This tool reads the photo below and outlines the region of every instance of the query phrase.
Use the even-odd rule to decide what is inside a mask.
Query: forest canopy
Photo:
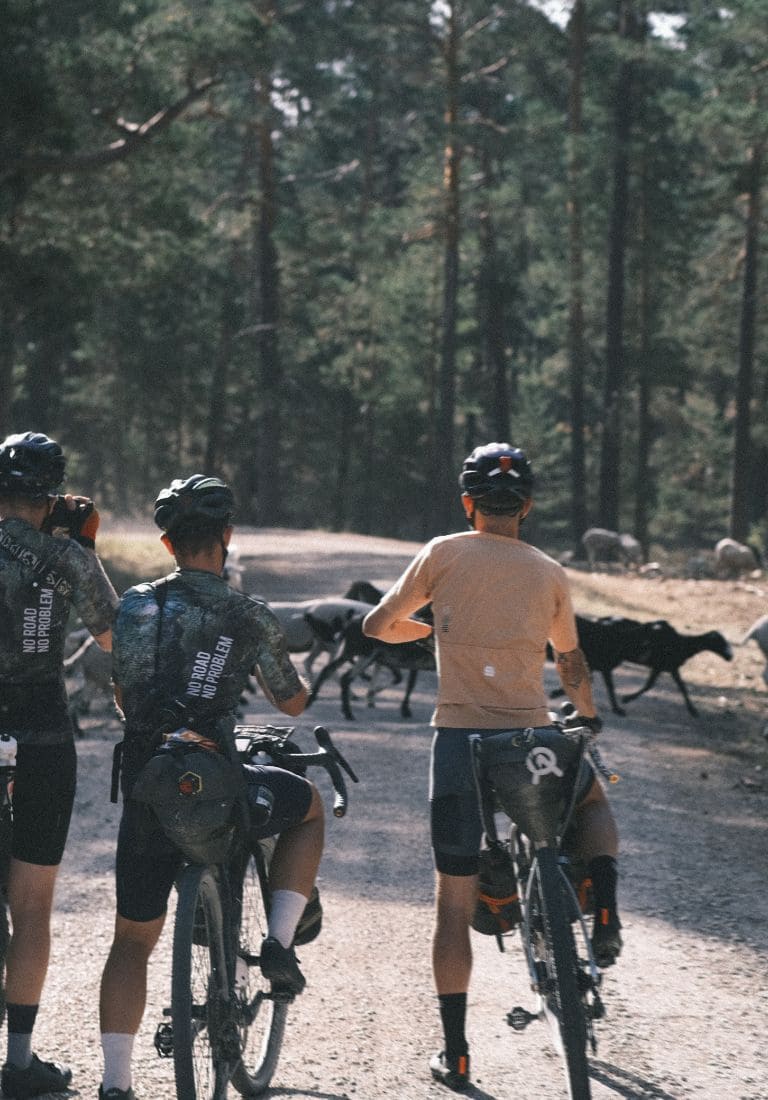
[[[633,533],[644,546],[710,546],[726,533],[760,547],[767,541],[768,471],[764,182],[768,128],[768,29],[763,0],[662,0],[653,9],[638,0],[577,0],[561,4],[386,0],[0,0],[0,431],[44,430],[67,448],[70,485],[116,515],[146,515],[152,495],[171,478],[205,469],[232,480],[244,522],[330,528],[413,538],[462,527],[456,473],[475,444],[504,439],[527,449],[537,474],[537,522],[553,545],[573,546],[590,523]]]

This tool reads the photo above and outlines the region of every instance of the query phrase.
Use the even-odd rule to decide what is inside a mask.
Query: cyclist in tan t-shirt
[[[584,723],[599,732],[601,724],[594,707],[588,666],[580,650],[566,572],[557,562],[519,538],[520,525],[532,507],[533,474],[523,451],[502,442],[476,448],[465,461],[460,478],[463,503],[471,531],[435,538],[422,549],[388,593],[364,621],[364,633],[394,644],[427,636],[433,628],[410,616],[429,603],[432,608],[439,680],[430,782],[431,831],[437,878],[433,968],[446,1046],[429,1062],[433,1077],[457,1091],[469,1084],[469,1054],[465,1031],[466,1003],[472,960],[469,930],[478,894],[478,862],[482,830],[470,758],[469,737],[477,732],[550,726],[551,722],[542,676],[548,642],[552,647],[560,680]],[[578,856],[588,865],[593,884],[596,917],[592,940],[596,960],[601,967],[612,965],[622,948],[616,898],[618,838],[613,816],[601,784],[586,764],[574,821]]]

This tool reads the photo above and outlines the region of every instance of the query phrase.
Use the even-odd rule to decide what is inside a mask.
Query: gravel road
[[[622,778],[611,794],[622,836],[621,887],[625,948],[620,964],[605,975],[604,994],[608,1015],[598,1030],[598,1052],[592,1060],[593,1100],[616,1098],[767,1100],[765,1040],[768,1003],[766,855],[768,792],[742,779],[766,755],[761,738],[750,752],[734,748],[713,700],[703,700],[701,720],[690,719],[674,686],[646,695],[627,718],[611,718],[602,737],[603,753]],[[398,688],[385,691],[372,711],[358,698],[353,723],[342,719],[333,683],[298,725],[307,732],[319,721],[329,725],[359,776],[346,820],[329,819],[320,883],[326,918],[322,937],[299,951],[309,986],[291,1011],[284,1050],[269,1097],[323,1100],[426,1100],[451,1095],[430,1081],[425,1063],[441,1041],[429,966],[432,890],[426,798],[434,676],[421,674],[408,722],[400,718]],[[71,1062],[75,1075],[70,1095],[96,1098],[101,1066],[97,1015],[98,985],[114,922],[112,869],[118,810],[109,803],[110,754],[120,728],[105,715],[88,719],[86,736],[79,742],[80,775],[76,811],[57,893],[53,956],[36,1035],[39,1052]],[[565,1096],[560,1065],[541,1024],[517,1036],[504,1023],[512,1004],[532,1005],[516,939],[502,956],[491,939],[477,935],[469,1017],[475,1100],[552,1100]],[[272,599],[340,593],[356,578],[385,583],[395,577],[415,546],[387,540],[274,532],[237,536],[248,570],[248,588]],[[136,1045],[135,1084],[138,1100],[173,1100],[172,1064],[157,1058],[151,1040],[169,995],[170,919],[151,966],[146,1017]],[[256,700],[253,720],[275,720],[274,712]],[[622,670],[621,685],[631,689],[640,678]]]

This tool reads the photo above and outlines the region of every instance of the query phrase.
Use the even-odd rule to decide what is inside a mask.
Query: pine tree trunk
[[[743,542],[749,534],[752,472],[751,405],[753,392],[755,333],[756,321],[763,148],[755,146],[749,152],[749,182],[748,186],[744,252],[744,272],[739,340],[739,357],[736,387],[736,416],[733,459],[730,536]]]
[[[437,414],[434,455],[435,525],[438,530],[452,530],[457,516],[457,500],[455,463],[456,335],[459,270],[460,210],[460,176],[461,154],[458,132],[458,107],[459,85],[458,62],[458,18],[455,4],[451,4],[448,19],[448,30],[445,46],[446,84],[446,108],[445,112],[446,142],[444,157],[444,279],[441,327],[441,349],[437,385]]]
[[[603,429],[601,453],[599,515],[600,526],[618,530],[621,495],[620,477],[624,375],[624,337],[625,257],[629,207],[629,177],[634,65],[625,59],[620,63],[615,93],[614,131],[613,191],[609,233],[608,278],[606,320],[606,362],[603,397]],[[620,0],[620,17],[619,34],[623,44],[630,38],[634,21],[631,0]]]
[[[259,360],[257,401],[260,409],[257,452],[258,476],[259,522],[270,526],[283,520],[283,497],[280,449],[282,434],[282,409],[284,372],[279,343],[280,301],[280,287],[278,253],[274,235],[277,212],[277,196],[274,178],[274,151],[272,131],[271,81],[265,74],[260,81],[259,160],[260,209],[256,229],[256,252],[259,322]]]
[[[587,516],[585,438],[585,365],[583,288],[584,278],[582,206],[582,86],[586,31],[586,17],[585,0],[575,0],[570,22],[571,64],[568,115],[569,147],[568,166],[569,298],[568,338],[569,342],[571,417],[571,532],[576,552],[581,548],[580,539],[588,525]]]
[[[491,406],[490,415],[494,439],[505,441],[510,438],[511,419],[509,378],[505,336],[505,301],[503,279],[499,269],[499,255],[490,201],[481,212],[479,238],[481,256],[479,284],[479,315],[481,357],[483,374],[490,379]],[[483,175],[485,187],[489,186],[491,179],[490,159],[486,154]]]

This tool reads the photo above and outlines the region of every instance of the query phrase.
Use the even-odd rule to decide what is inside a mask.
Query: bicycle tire
[[[171,1004],[175,1077],[178,1100],[225,1100],[232,1062],[226,1049],[228,1009],[230,1003],[229,974],[226,959],[223,912],[217,880],[209,868],[189,864],[184,870],[179,883],[173,943]]]
[[[578,980],[578,959],[556,852],[545,848],[537,853],[534,874],[534,892],[538,893],[541,941],[539,945],[543,968],[541,992],[544,1010],[563,1060],[569,1100],[591,1100],[588,1062],[586,1053],[588,1030]]]
[[[6,1010],[6,959],[10,938],[10,928],[8,902],[8,884],[11,856],[13,822],[10,802],[6,792],[6,799],[0,809],[0,1027],[5,1022]]]
[[[232,1072],[231,1083],[244,1097],[260,1096],[268,1088],[277,1066],[284,1036],[288,1009],[288,1002],[273,1000],[270,995],[270,983],[263,978],[258,962],[258,952],[267,927],[269,893],[265,862],[260,852],[249,857],[242,880],[242,898],[236,964],[236,993],[239,1006],[238,1023],[242,1056]]]

